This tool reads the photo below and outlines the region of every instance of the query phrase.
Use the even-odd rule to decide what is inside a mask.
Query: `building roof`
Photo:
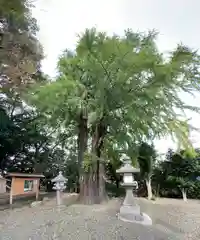
[[[31,177],[29,178],[33,177],[37,178],[41,178],[46,177],[42,174],[32,173],[7,173],[6,176],[15,177]]]

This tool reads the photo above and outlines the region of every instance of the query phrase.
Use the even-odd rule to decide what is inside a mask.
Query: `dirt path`
[[[194,240],[199,239],[197,227],[200,226],[200,210],[197,208],[198,204],[191,206],[184,205],[182,206],[165,203],[158,203],[154,204],[143,199],[136,199],[140,204],[142,209],[150,215],[153,219],[153,227],[148,227],[129,223],[125,223],[117,219],[116,215],[120,205],[120,200],[114,199],[105,204],[101,205],[85,206],[76,204],[68,207],[63,207],[59,210],[58,208],[50,206],[43,206],[32,208],[28,207],[0,212],[0,240],[41,240],[45,239],[58,240],[112,240],[132,240],[136,239],[143,240],[154,240],[179,239],[183,240],[190,239]]]

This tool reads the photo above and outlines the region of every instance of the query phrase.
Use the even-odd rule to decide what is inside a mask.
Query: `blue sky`
[[[130,28],[136,31],[145,31],[149,29],[157,29],[160,33],[158,39],[158,45],[161,51],[165,52],[174,48],[176,44],[181,42],[195,49],[200,49],[200,34],[199,30],[200,16],[199,12],[200,6],[200,0],[194,0],[142,0],[84,0],[36,0],[36,7],[33,11],[33,15],[37,18],[40,29],[38,36],[44,48],[46,58],[43,62],[43,71],[51,76],[55,76],[55,71],[57,58],[65,48],[69,48],[73,49],[76,43],[77,34],[81,32],[86,28],[95,27],[99,30],[106,31],[110,33],[122,34],[124,29]],[[168,138],[156,141],[156,146],[159,152],[164,152],[170,147],[175,147],[174,143]],[[193,105],[200,106],[200,93],[196,98],[186,97],[186,102]],[[190,114],[187,116],[192,118],[191,123],[199,128],[200,118],[197,114]],[[200,139],[200,133],[192,133],[191,137],[196,147]]]

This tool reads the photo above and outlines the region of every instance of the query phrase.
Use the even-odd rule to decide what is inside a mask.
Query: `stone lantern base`
[[[118,214],[118,218],[123,221],[128,222],[136,223],[144,225],[152,225],[152,221],[150,217],[146,214],[145,213],[141,213],[135,212],[135,209],[133,209],[130,207],[126,206],[122,206],[120,209],[120,212]]]
[[[128,222],[137,223],[145,225],[152,225],[152,221],[150,217],[146,214],[145,213],[141,213],[140,207],[135,201],[133,196],[133,192],[130,186],[126,186],[126,196],[122,205],[120,208],[120,213],[119,211],[118,217],[120,220]]]

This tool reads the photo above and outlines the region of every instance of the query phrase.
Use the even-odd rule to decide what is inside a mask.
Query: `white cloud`
[[[149,29],[157,29],[160,33],[158,40],[159,48],[163,51],[167,51],[173,49],[177,43],[182,42],[196,49],[200,47],[200,40],[199,27],[200,17],[199,12],[200,4],[199,0],[162,0],[142,0],[138,1],[128,0],[77,0],[37,0],[36,7],[32,12],[37,19],[41,29],[38,36],[44,47],[46,58],[43,63],[43,69],[48,75],[55,76],[55,71],[57,58],[64,48],[73,48],[76,43],[76,35],[88,28],[96,26],[100,30],[109,32],[122,33],[124,29],[131,28],[135,30],[145,31]],[[170,139],[164,139],[156,144],[161,152],[166,151],[168,147],[174,146]],[[198,127],[200,120],[199,116],[192,114],[190,116],[194,125]],[[200,96],[194,100],[187,98],[190,103],[200,105]],[[200,139],[198,135],[194,139]]]

